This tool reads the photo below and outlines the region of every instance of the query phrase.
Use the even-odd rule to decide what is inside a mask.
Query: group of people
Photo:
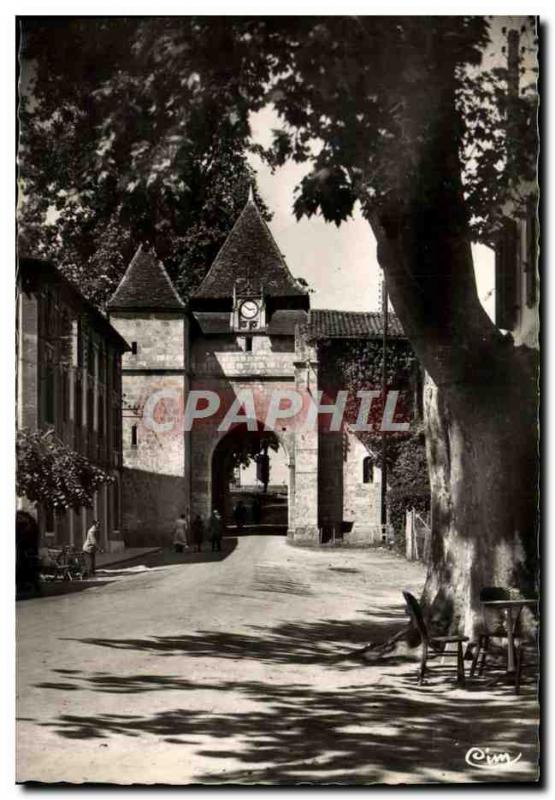
[[[196,514],[193,520],[190,524],[185,514],[182,514],[176,521],[174,535],[174,547],[176,553],[183,553],[185,549],[193,548],[197,552],[201,552],[206,533],[205,524],[200,514]],[[212,551],[221,551],[221,545],[223,533],[223,522],[220,514],[217,509],[213,509],[207,523],[207,529]]]

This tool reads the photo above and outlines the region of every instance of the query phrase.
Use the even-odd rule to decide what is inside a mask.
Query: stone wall
[[[123,475],[122,494],[122,531],[127,546],[168,545],[172,540],[176,518],[187,510],[189,503],[188,437],[183,430],[183,410],[188,387],[186,373],[187,367],[186,322],[181,312],[142,313],[116,312],[111,315],[111,324],[131,343],[136,342],[136,354],[126,353],[123,359],[122,387],[123,397],[122,426]]]

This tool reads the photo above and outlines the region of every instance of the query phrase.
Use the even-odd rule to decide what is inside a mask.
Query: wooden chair
[[[423,683],[429,654],[431,650],[433,655],[440,655],[444,657],[457,657],[457,684],[465,686],[463,644],[468,641],[468,637],[456,635],[438,636],[430,635],[419,603],[413,595],[407,591],[402,591],[403,596],[407,605],[407,610],[414,626],[417,630],[421,638],[422,648],[421,662],[419,674],[419,684]],[[448,644],[456,644],[456,650],[446,650]]]
[[[491,651],[491,638],[507,639],[507,631],[502,610],[487,609],[482,607],[482,621],[483,628],[478,637],[470,671],[470,677],[474,676],[478,667],[478,675],[481,676],[485,667],[487,658]],[[482,588],[480,592],[480,602],[509,600],[514,598],[514,594],[506,587],[491,586]],[[506,658],[506,649],[502,649],[496,655],[501,658]],[[518,635],[518,616],[515,622],[515,635]]]

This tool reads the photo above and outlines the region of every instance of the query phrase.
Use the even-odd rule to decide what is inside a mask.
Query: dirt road
[[[18,780],[141,783],[340,783],[531,780],[535,777],[536,728],[534,699],[529,689],[518,699],[502,687],[488,693],[480,682],[463,690],[453,686],[454,669],[433,668],[426,686],[417,687],[415,661],[399,658],[370,665],[358,659],[337,659],[371,641],[384,640],[406,622],[400,589],[418,591],[423,581],[423,567],[384,551],[306,550],[291,548],[282,537],[249,536],[225,539],[223,555],[151,557],[145,564],[100,574],[98,583],[82,591],[18,602]],[[465,757],[471,747],[496,748],[519,760],[514,764],[484,769],[466,764]]]

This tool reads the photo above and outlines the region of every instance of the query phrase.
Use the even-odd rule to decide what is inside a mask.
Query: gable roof
[[[143,249],[141,244],[132,259],[119,285],[107,305],[108,310],[126,309],[184,310],[184,304],[177,293],[162,263],[158,261],[152,251]]]
[[[381,312],[357,312],[323,309],[311,309],[307,329],[308,337],[319,338],[365,338],[383,335],[383,316]],[[388,317],[388,337],[404,337],[404,333],[398,318],[390,313]]]
[[[62,287],[66,297],[70,298],[79,310],[80,317],[86,317],[89,325],[110,339],[122,353],[131,349],[129,345],[116,329],[112,326],[102,311],[85,298],[74,283],[66,278],[51,261],[27,255],[19,255],[16,279],[25,292],[32,292],[47,284],[56,285]]]
[[[232,297],[234,285],[238,292],[251,292],[280,297],[307,296],[307,291],[299,285],[292,275],[267,225],[263,219],[251,195],[199,288],[194,292],[193,297],[211,299]]]

